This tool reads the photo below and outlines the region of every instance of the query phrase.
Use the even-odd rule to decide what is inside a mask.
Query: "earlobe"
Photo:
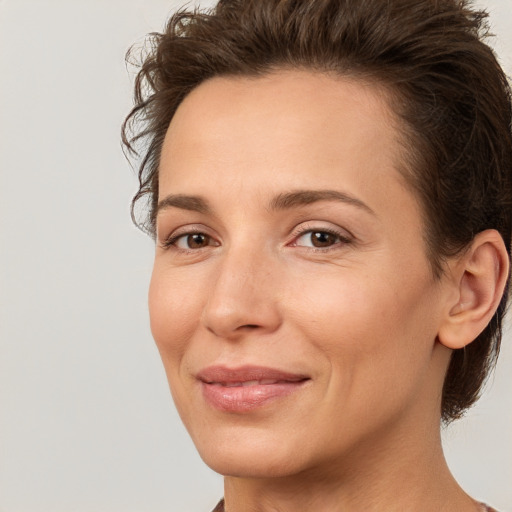
[[[456,262],[453,268],[455,283],[457,289],[456,300],[447,306],[447,311],[439,331],[438,336],[439,342],[451,349],[458,349],[462,348],[476,339],[489,323],[497,309],[503,295],[507,283],[509,268],[509,260],[507,251],[502,238],[496,230],[487,230],[477,234],[470,247]]]

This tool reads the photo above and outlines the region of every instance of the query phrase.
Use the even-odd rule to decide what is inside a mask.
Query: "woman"
[[[135,152],[137,142],[144,142],[139,191],[134,201],[148,197],[149,215],[143,226],[156,238],[156,255],[149,299],[152,332],[161,354],[175,404],[204,462],[225,477],[225,500],[214,510],[230,512],[262,511],[492,511],[466,494],[450,474],[441,449],[440,426],[460,417],[475,401],[499,350],[510,262],[512,149],[510,89],[492,52],[482,41],[485,15],[457,0],[225,0],[209,13],[176,13],[163,34],[153,35],[153,50],[147,55],[136,81],[136,104],[125,125],[124,143]]]

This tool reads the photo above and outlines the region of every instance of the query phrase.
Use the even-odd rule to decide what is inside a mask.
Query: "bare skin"
[[[479,234],[469,251],[449,262],[442,278],[435,279],[424,249],[421,207],[398,170],[403,163],[396,120],[380,87],[303,71],[283,70],[261,78],[215,78],[197,87],[181,104],[168,130],[161,157],[156,256],[149,297],[152,332],[160,352],[178,411],[205,463],[225,476],[226,512],[458,511],[475,512],[479,506],[459,487],[446,466],[439,434],[442,384],[452,350],[472,341],[492,317],[504,289],[508,267],[505,248],[494,230]],[[284,385],[246,373],[249,366],[287,373]],[[238,376],[227,382],[232,371]]]

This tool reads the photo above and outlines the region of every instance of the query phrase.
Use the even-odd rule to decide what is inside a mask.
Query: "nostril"
[[[228,339],[232,337],[237,340],[246,335],[252,336],[261,333],[269,333],[278,329],[281,324],[281,318],[278,307],[273,301],[269,301],[266,294],[257,295],[253,293],[247,293],[235,295],[229,287],[225,289],[220,284],[208,299],[203,309],[200,321],[202,325],[215,336]]]

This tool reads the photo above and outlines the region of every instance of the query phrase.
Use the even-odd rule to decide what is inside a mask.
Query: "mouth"
[[[288,380],[264,379],[259,380],[254,380],[234,382],[207,382],[205,383],[218,386],[229,387],[247,387],[259,385],[271,385],[281,383],[298,382],[302,379],[296,381]]]
[[[202,388],[203,396],[206,402],[215,409],[226,412],[239,413],[248,412],[272,402],[286,397],[300,390],[307,381],[311,380],[308,375],[290,373],[270,368],[250,366],[231,369],[220,366],[214,366],[202,370],[197,376]]]

